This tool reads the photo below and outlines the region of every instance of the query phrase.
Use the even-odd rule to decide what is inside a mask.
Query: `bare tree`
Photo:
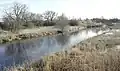
[[[27,25],[28,27],[31,22],[33,26],[38,26],[43,25],[41,23],[43,20],[43,18],[41,14],[31,13],[33,12],[30,12],[26,13],[26,20],[29,22],[25,24]]]
[[[45,21],[46,19],[47,23],[53,22],[53,20],[57,17],[57,13],[53,11],[45,11],[45,13],[43,13],[43,17]]]
[[[44,17],[40,14],[33,14],[35,15],[31,16],[33,23],[35,23],[36,26],[40,26],[44,24],[42,24],[43,18]]]
[[[57,17],[57,20],[68,20],[68,19],[63,12],[61,15]]]
[[[27,15],[28,16],[27,19],[32,21],[39,20],[43,20],[43,16],[40,14],[33,13],[29,12]]]
[[[55,28],[59,29],[59,31],[60,29],[62,33],[66,31],[67,29],[68,31],[69,26],[68,22],[69,24],[69,20],[60,20],[60,22],[59,20],[55,26]]]
[[[67,17],[66,17],[64,13],[63,13],[59,16],[57,16],[56,21],[55,29],[56,28],[60,30],[61,30],[62,33],[66,31],[67,29],[68,31],[69,25],[69,21]]]
[[[5,15],[3,17],[4,22],[10,26],[11,28],[12,30],[12,28],[17,29],[15,28],[20,28],[20,25],[26,23],[26,15],[28,8],[25,4],[15,3],[14,2],[13,7],[12,5],[9,9],[5,9],[4,11]]]

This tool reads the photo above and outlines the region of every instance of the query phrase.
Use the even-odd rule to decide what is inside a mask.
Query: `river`
[[[15,64],[16,66],[16,64],[20,64],[25,63],[23,62],[27,60],[29,61],[33,61],[38,60],[43,56],[48,55],[54,52],[58,52],[64,49],[68,49],[67,48],[76,44],[79,43],[79,42],[91,37],[96,36],[100,34],[101,34],[107,30],[104,30],[104,31],[100,28],[92,28],[94,29],[89,29],[75,32],[70,34],[71,35],[67,35],[61,36],[63,35],[53,36],[48,36],[42,37],[35,39],[24,41],[20,41],[13,43],[8,44],[0,45],[0,70],[4,68],[3,67],[11,66]]]

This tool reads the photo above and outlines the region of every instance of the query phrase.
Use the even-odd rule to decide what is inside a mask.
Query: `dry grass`
[[[46,58],[45,57],[46,65],[44,68],[44,71],[120,71],[120,52],[116,50],[110,49],[105,53],[100,53],[99,51],[92,49],[87,48],[83,50],[81,50],[77,48],[72,51],[73,52],[67,53],[57,54],[53,56],[50,56]]]
[[[71,49],[71,52],[66,52],[68,51],[56,53],[50,56],[47,56],[43,58],[44,59],[39,61],[35,63],[34,63],[29,67],[25,67],[23,70],[21,67],[21,71],[120,71],[120,51],[118,50],[113,49],[115,48],[108,48],[106,52],[102,52],[96,49],[91,47],[89,48],[77,47],[75,47]],[[20,69],[18,70],[20,71]]]

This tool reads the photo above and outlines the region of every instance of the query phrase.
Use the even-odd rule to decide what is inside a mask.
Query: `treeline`
[[[17,3],[13,3],[13,6],[9,7],[9,8],[4,10],[4,14],[2,20],[3,18],[3,21],[5,22],[1,23],[0,24],[1,29],[6,30],[12,31],[16,31],[20,29],[30,28],[44,26],[53,26],[57,24],[57,23],[61,21],[65,21],[63,22],[65,23],[69,23],[67,24],[71,26],[75,26],[79,25],[78,21],[82,21],[84,24],[84,21],[88,21],[89,20],[93,22],[99,22],[97,23],[101,22],[104,23],[104,21],[107,21],[116,22],[120,20],[116,18],[114,19],[108,19],[110,20],[97,18],[89,19],[82,20],[80,19],[68,19],[68,16],[67,18],[63,12],[61,15],[57,15],[59,14],[53,11],[45,11],[45,12],[41,14],[37,14],[35,13],[29,12],[29,10],[27,6],[28,5]],[[62,23],[64,23],[62,22],[60,22]]]
[[[107,21],[113,23],[119,22],[120,20],[120,19],[116,18],[110,19],[106,19],[102,18],[104,19],[98,18],[94,18],[90,20],[97,22],[98,24],[99,22],[104,23]]]
[[[58,21],[66,20],[67,22],[68,18],[64,15],[66,14],[62,14],[58,16],[58,13],[57,13],[53,11],[45,11],[45,12],[41,14],[37,14],[35,13],[29,12],[27,5],[18,3],[13,3],[13,6],[9,7],[9,8],[4,10],[4,14],[2,19],[3,21],[3,23],[0,23],[0,25],[1,29],[6,30],[12,31],[16,31],[20,29],[30,28],[44,26],[52,26],[56,25]],[[76,22],[76,21],[77,20],[73,19],[68,21],[71,21],[67,24],[69,24],[73,26],[78,24],[72,24]]]

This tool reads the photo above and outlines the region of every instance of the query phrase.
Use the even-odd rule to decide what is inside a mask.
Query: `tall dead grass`
[[[25,67],[24,69],[18,70],[21,71],[120,71],[120,51],[113,48],[108,48],[106,47],[107,49],[103,51],[102,49],[102,51],[98,49],[96,49],[94,45],[93,47],[91,46],[87,47],[87,45],[83,46],[76,46],[72,48],[70,52],[65,51],[63,52],[59,52],[54,54],[50,56],[46,56],[41,60],[35,63],[34,63],[29,67]]]
[[[120,52],[116,50],[110,49],[107,51],[105,52],[107,53],[100,53],[100,51],[98,52],[97,50],[89,51],[80,50],[79,48],[79,51],[77,47],[76,50],[75,50],[71,52],[66,54],[67,53],[61,53],[53,55],[55,56],[50,56],[46,58],[45,57],[46,65],[44,68],[45,71],[120,71]],[[90,49],[88,48],[88,50],[92,50]]]

